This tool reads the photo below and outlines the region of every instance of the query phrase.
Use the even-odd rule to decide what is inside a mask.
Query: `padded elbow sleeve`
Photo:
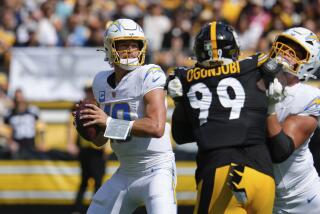
[[[268,145],[272,160],[275,163],[280,163],[284,161],[289,158],[290,155],[294,152],[295,148],[294,142],[293,142],[292,138],[287,135],[281,130],[281,132],[280,132],[276,135],[274,137],[268,138]]]
[[[187,116],[184,108],[182,104],[183,103],[177,103],[177,104],[172,116],[172,134],[173,138],[177,144],[183,144],[193,142],[195,141],[193,134],[193,131],[192,126],[187,119]]]

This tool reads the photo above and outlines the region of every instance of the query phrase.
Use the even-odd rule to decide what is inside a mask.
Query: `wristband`
[[[106,128],[104,133],[104,137],[117,140],[126,140],[131,130],[133,123],[133,121],[129,121],[118,119],[114,119],[110,117],[109,116],[106,122]]]
[[[276,114],[275,105],[275,103],[270,104],[268,106],[268,110],[267,114],[269,115],[273,115]]]

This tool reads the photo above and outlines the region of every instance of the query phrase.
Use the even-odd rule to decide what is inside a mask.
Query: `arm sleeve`
[[[195,142],[195,137],[194,139],[192,125],[187,119],[187,117],[185,109],[182,102],[177,102],[172,117],[172,134],[173,138],[177,144],[183,144],[188,143]]]
[[[275,136],[271,138],[267,138],[267,143],[272,160],[275,163],[280,163],[288,159],[293,152],[294,152],[295,148],[292,138],[287,135],[282,131]]]

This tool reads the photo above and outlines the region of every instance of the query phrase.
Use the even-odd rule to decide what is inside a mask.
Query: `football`
[[[78,104],[78,108],[76,109],[75,118],[75,123],[78,134],[85,139],[89,141],[91,141],[96,138],[98,134],[100,131],[100,129],[98,125],[93,125],[84,127],[83,124],[84,124],[90,120],[86,119],[80,119],[80,111],[86,108],[85,104],[96,104],[95,100],[92,100],[86,99],[84,100],[79,102]]]

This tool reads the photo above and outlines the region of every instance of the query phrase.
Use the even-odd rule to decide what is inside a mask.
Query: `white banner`
[[[12,56],[10,68],[9,93],[13,94],[18,87],[22,89],[27,99],[33,101],[79,101],[83,96],[83,87],[88,81],[92,81],[95,74],[100,71],[110,69],[110,65],[104,61],[105,55],[103,52],[98,52],[96,48],[85,48],[81,47],[74,48],[37,47],[33,48],[16,48],[12,49]]]

